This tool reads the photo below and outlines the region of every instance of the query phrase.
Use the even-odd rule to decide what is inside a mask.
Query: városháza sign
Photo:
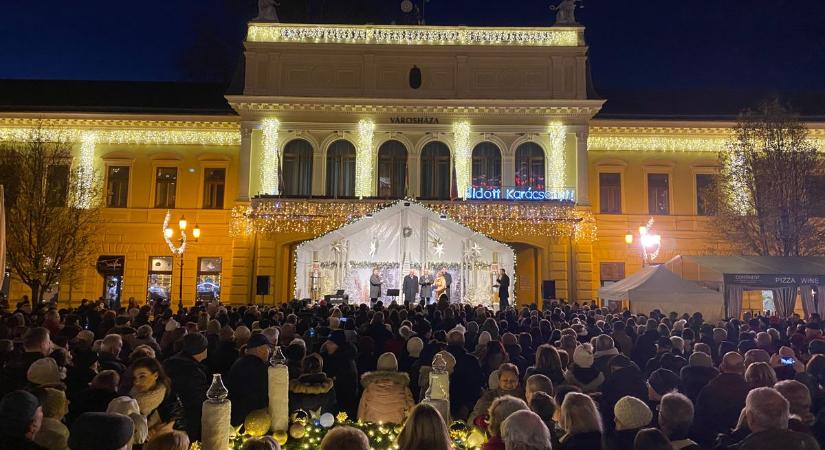
[[[465,194],[465,198],[469,200],[515,201],[554,201],[575,202],[575,190],[571,188],[556,188],[548,190],[535,190],[530,187],[503,187],[499,188],[485,187],[467,187]]]

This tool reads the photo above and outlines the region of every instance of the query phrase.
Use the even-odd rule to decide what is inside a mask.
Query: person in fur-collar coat
[[[289,407],[291,412],[300,409],[307,411],[320,411],[320,414],[326,413],[337,414],[338,410],[334,385],[334,381],[323,372],[323,359],[317,354],[312,354],[303,358],[301,362],[301,375],[290,381],[289,392]]]
[[[379,422],[398,424],[403,424],[408,414],[415,405],[409,386],[410,381],[408,373],[398,372],[398,364],[395,356],[391,353],[384,353],[379,357],[376,371],[363,374],[361,378],[361,383],[364,390],[358,407],[358,419],[367,422]]]

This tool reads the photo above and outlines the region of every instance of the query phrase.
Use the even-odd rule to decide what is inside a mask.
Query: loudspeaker
[[[542,285],[542,298],[545,300],[552,299],[556,299],[556,291],[555,280],[543,280]]]
[[[269,295],[270,289],[270,276],[266,275],[258,275],[256,278],[256,295]]]

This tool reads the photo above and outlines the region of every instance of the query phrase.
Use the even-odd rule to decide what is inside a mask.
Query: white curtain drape
[[[818,286],[817,293],[815,299],[815,310],[814,312],[818,313],[822,317],[825,313],[825,286]]]
[[[797,287],[784,287],[780,288],[772,289],[774,297],[774,301],[777,313],[782,317],[788,317],[793,314],[795,309]]]
[[[805,319],[808,319],[812,313],[816,312],[816,306],[814,296],[812,290],[813,286],[804,285],[799,288],[802,305]]]
[[[728,293],[726,309],[728,318],[739,318],[741,315],[744,288],[740,286],[729,286],[727,289]]]

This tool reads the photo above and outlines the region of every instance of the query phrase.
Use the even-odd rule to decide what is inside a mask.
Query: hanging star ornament
[[[336,241],[331,245],[331,249],[334,253],[338,254],[342,254],[344,248],[344,244],[342,240],[338,240],[340,241]]]
[[[378,239],[374,236],[370,243],[369,253],[370,257],[374,257],[376,255],[378,248]]]
[[[473,242],[470,248],[473,257],[478,259],[481,255],[482,248],[475,242]]]
[[[436,255],[440,257],[443,255],[444,251],[444,244],[442,240],[438,237],[435,237],[432,242],[433,250],[433,251]]]

